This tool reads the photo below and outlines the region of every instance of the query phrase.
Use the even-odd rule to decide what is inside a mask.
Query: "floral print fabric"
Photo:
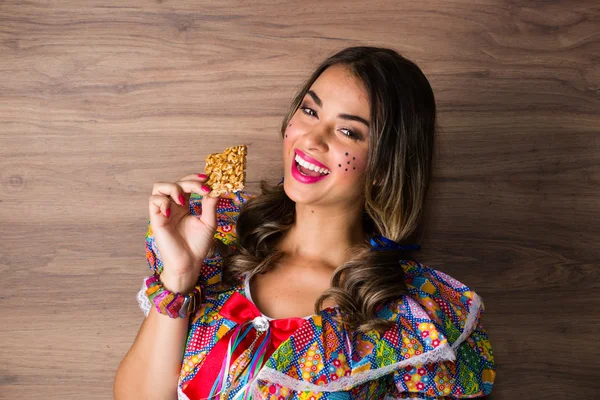
[[[381,307],[378,316],[395,322],[394,327],[382,334],[376,331],[362,333],[346,329],[338,322],[343,312],[337,307],[327,308],[309,318],[293,334],[283,341],[266,361],[247,392],[252,399],[408,399],[473,398],[490,394],[495,378],[494,358],[490,342],[481,321],[484,310],[483,301],[473,290],[446,274],[412,260],[399,260],[399,267],[404,269],[409,294]],[[179,384],[179,399],[188,399],[183,392],[212,348],[237,324],[219,314],[220,309],[235,292],[245,296],[244,285],[225,287],[220,282],[222,259],[218,253],[204,260],[199,278],[204,288],[205,300],[195,315],[190,318],[190,327],[183,360]],[[217,208],[218,227],[215,237],[235,249],[235,227],[238,213],[245,202],[253,197],[247,192],[239,191],[222,195]],[[146,237],[146,255],[150,270],[162,272],[160,254],[154,243],[149,222]],[[196,215],[201,215],[201,195],[193,195],[190,199],[190,211]],[[224,399],[233,399],[237,393],[235,386]],[[146,300],[140,290],[138,297],[141,307]]]

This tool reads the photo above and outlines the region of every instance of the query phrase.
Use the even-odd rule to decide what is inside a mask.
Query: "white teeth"
[[[322,174],[328,174],[331,172],[330,171],[324,168],[317,167],[317,166],[304,160],[298,155],[296,155],[295,160],[296,161],[303,167],[312,171],[316,171]]]

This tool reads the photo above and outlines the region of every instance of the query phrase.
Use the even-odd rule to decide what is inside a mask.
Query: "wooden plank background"
[[[249,146],[248,191],[257,192],[260,179],[279,182],[282,172],[278,128],[296,89],[321,60],[348,45],[390,46],[417,63],[429,78],[436,94],[440,119],[439,150],[420,261],[448,273],[475,289],[487,305],[484,320],[495,353],[498,372],[493,399],[594,398],[600,390],[600,261],[600,167],[599,105],[600,9],[596,1],[327,1],[147,1],[0,0],[0,399],[109,399],[115,370],[133,340],[144,317],[134,298],[149,271],[143,251],[151,185],[158,180],[175,180],[188,173],[203,171],[205,155],[242,142]]]

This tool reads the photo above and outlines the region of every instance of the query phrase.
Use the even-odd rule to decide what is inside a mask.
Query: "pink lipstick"
[[[327,177],[330,173],[325,175],[315,176],[308,176],[301,173],[298,168],[294,157],[291,163],[291,171],[293,178],[302,183],[309,184],[315,183]],[[313,159],[309,157],[297,150],[301,157],[306,157],[307,160],[312,160],[309,162],[313,163],[313,162],[317,165],[324,165],[317,162]]]
[[[321,163],[317,160],[305,154],[305,153],[298,149],[295,149],[296,154],[298,154],[302,159],[319,167],[324,168],[329,170],[329,168],[325,165]]]

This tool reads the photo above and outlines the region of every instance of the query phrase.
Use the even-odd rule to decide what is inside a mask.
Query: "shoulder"
[[[495,378],[495,363],[491,344],[481,321],[485,310],[483,299],[471,288],[448,274],[413,260],[401,260],[409,293],[380,311],[382,316],[396,322],[395,328],[386,333],[382,338],[384,345],[393,344],[397,336],[403,343],[398,343],[402,349],[396,366],[403,366],[394,370],[394,381],[400,393],[414,391],[432,394],[436,396],[475,397],[490,394]],[[444,382],[446,376],[446,385],[442,384],[438,380],[422,382],[423,376],[434,376]]]
[[[485,310],[482,298],[472,289],[463,283],[443,272],[411,260],[401,260],[400,263],[405,272],[405,280],[411,299],[416,301],[446,335],[452,346],[457,347],[473,330],[479,323]]]

